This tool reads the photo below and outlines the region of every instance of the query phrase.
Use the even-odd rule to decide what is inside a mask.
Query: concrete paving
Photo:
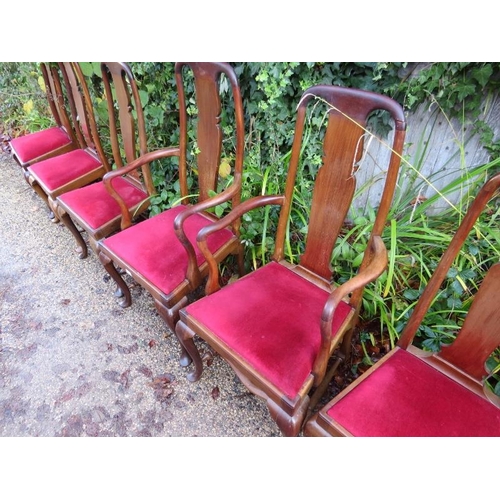
[[[207,351],[210,363],[199,382],[193,384],[185,379],[186,370],[178,364],[179,348],[176,338],[157,314],[150,295],[137,285],[132,289],[133,305],[123,310],[113,295],[115,283],[108,278],[97,257],[91,252],[85,261],[78,258],[73,238],[63,225],[50,222],[46,206],[24,180],[20,167],[6,154],[0,153],[0,340],[0,437],[63,436],[206,436],[281,436],[264,403],[247,391],[225,362]],[[200,347],[206,351],[207,345],[200,343]]]

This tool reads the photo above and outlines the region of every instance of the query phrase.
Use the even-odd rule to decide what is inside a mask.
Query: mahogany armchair
[[[74,124],[78,147],[68,152],[40,161],[28,166],[24,172],[26,180],[47,205],[54,215],[54,221],[58,221],[56,214],[57,210],[56,197],[63,193],[91,183],[101,178],[108,171],[108,166],[104,160],[105,156],[98,134],[89,91],[84,76],[78,63],[72,62],[63,62],[58,65],[71,98],[70,103],[73,107],[76,119]]]
[[[56,66],[52,66],[48,63],[41,63],[40,67],[42,74],[46,93],[51,112],[55,122],[55,126],[11,139],[9,143],[13,159],[25,170],[28,166],[39,161],[68,152],[76,148],[78,144],[74,132],[73,127],[65,106],[65,97],[68,101],[71,97],[68,93],[63,81],[62,85]]]
[[[244,201],[225,217],[200,231],[197,240],[210,269],[204,297],[182,309],[175,332],[194,366],[187,376],[190,381],[198,381],[204,366],[193,337],[199,336],[229,363],[245,386],[255,395],[264,399],[273,418],[285,436],[294,436],[299,433],[308,410],[311,395],[323,390],[349,348],[351,332],[357,320],[364,286],[376,279],[386,269],[387,255],[381,235],[389,210],[398,174],[405,132],[405,118],[401,106],[390,98],[366,91],[332,86],[314,86],[305,91],[298,105],[294,139],[284,194],[261,196]],[[332,253],[352,202],[356,185],[354,172],[362,154],[367,121],[371,114],[380,109],[389,113],[395,124],[390,156],[382,170],[387,169],[382,197],[361,267],[355,276],[338,287],[332,285]],[[273,261],[220,289],[217,264],[208,244],[210,238],[249,211],[267,205],[281,206],[275,241]],[[291,263],[285,259],[284,244],[297,178],[308,175],[306,170],[298,172],[308,110],[318,109],[324,105],[327,124],[323,142],[323,163],[315,178],[305,249],[298,263]],[[335,358],[333,366],[328,366],[333,353]]]
[[[208,271],[203,255],[196,245],[195,238],[200,229],[218,220],[210,209],[227,202],[236,207],[240,199],[244,144],[244,115],[238,80],[232,67],[225,63],[187,63],[179,62],[174,65],[179,100],[180,144],[179,148],[168,148],[163,152],[147,154],[122,169],[108,173],[104,178],[105,186],[115,199],[120,200],[120,195],[115,188],[115,179],[123,173],[137,168],[145,162],[161,156],[178,156],[178,168],[181,203],[127,228],[125,203],[120,202],[122,213],[122,231],[98,241],[99,258],[121,292],[120,306],[125,307],[131,306],[131,295],[128,287],[117,267],[128,274],[153,296],[157,311],[173,331],[178,317],[178,310],[188,303],[188,294],[198,288]],[[217,194],[218,175],[224,136],[223,131],[220,83],[222,76],[227,79],[234,104],[235,143],[233,180],[231,185]],[[238,221],[234,221],[231,227],[216,232],[208,243],[218,263],[231,254],[235,254],[242,273],[243,263],[241,247],[238,237]],[[188,96],[185,90],[190,77],[194,79],[197,114],[190,117],[197,120],[196,139],[197,152],[192,161],[188,161],[188,117]],[[192,205],[189,201],[197,198],[198,203]]]
[[[305,436],[396,436],[417,437],[500,436],[500,400],[483,382],[487,376],[486,361],[496,348],[500,346],[500,262],[490,267],[476,294],[463,324],[454,341],[436,353],[425,352],[414,345],[414,337],[428,309],[439,290],[448,271],[485,205],[500,188],[500,174],[485,184],[473,202],[422,294],[395,348],[329,402],[307,422],[304,431]]]
[[[150,196],[154,195],[155,191],[148,163],[141,163],[140,168],[135,168],[124,173],[123,167],[147,153],[147,142],[143,110],[137,85],[133,73],[127,64],[119,62],[101,62],[102,78],[108,110],[110,137],[114,165],[120,174],[113,174],[112,184],[119,197],[115,197],[107,191],[104,181],[98,181],[82,187],[65,192],[57,197],[56,202],[57,216],[73,234],[79,246],[79,257],[84,258],[88,256],[87,245],[79,229],[82,228],[87,234],[90,247],[97,253],[96,241],[130,225],[150,207]],[[110,161],[103,155],[102,160],[107,171],[111,171]]]

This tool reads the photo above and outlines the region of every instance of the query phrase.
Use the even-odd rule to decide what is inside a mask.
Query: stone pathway
[[[84,261],[77,257],[73,238],[63,225],[50,223],[45,205],[24,180],[20,168],[5,154],[0,154],[0,320],[0,436],[18,437],[25,436],[281,436],[280,431],[271,418],[264,403],[248,392],[224,361],[208,352],[207,361],[210,365],[199,382],[191,383],[185,379],[185,370],[178,365],[179,348],[176,339],[156,313],[151,297],[137,285],[133,289],[133,305],[126,309],[120,308],[113,295],[114,285],[93,253]]]

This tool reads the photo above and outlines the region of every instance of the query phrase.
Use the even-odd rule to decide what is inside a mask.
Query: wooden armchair
[[[114,174],[113,185],[120,197],[115,198],[108,192],[103,181],[98,181],[80,188],[67,191],[56,198],[57,216],[73,234],[79,246],[79,258],[87,257],[87,245],[77,225],[87,233],[89,244],[96,254],[96,244],[98,240],[132,224],[133,220],[137,218],[147,210],[150,204],[149,199],[155,192],[148,163],[142,163],[140,168],[134,169],[122,175]],[[101,62],[102,78],[108,110],[110,137],[114,164],[120,173],[125,164],[130,164],[139,157],[147,153],[147,142],[143,110],[137,85],[130,67],[126,63],[116,62]],[[102,159],[107,171],[111,170],[110,162],[103,154]],[[122,221],[122,208],[124,212]]]
[[[226,201],[236,207],[240,198],[244,143],[244,119],[242,102],[237,78],[231,65],[223,63],[178,63],[174,66],[179,100],[180,144],[179,148],[168,148],[161,152],[149,153],[121,169],[104,175],[104,183],[109,192],[119,203],[122,210],[122,231],[98,241],[99,257],[108,273],[112,276],[121,292],[120,306],[126,307],[131,305],[131,296],[129,288],[115,266],[126,272],[145,289],[149,291],[161,316],[173,331],[178,317],[178,309],[187,304],[188,294],[198,287],[208,271],[207,265],[195,242],[196,236],[200,229],[214,222],[218,218],[208,210]],[[152,160],[165,156],[178,156],[178,168],[181,203],[154,216],[129,227],[128,211],[115,186],[115,182],[118,177]],[[232,184],[216,195],[221,157],[223,134],[221,115],[220,79],[224,76],[227,80],[234,104],[235,142],[234,177]],[[242,254],[238,236],[238,220],[231,227],[217,232],[209,241],[209,246],[215,254],[215,260],[219,262],[230,254],[236,254],[242,272]],[[191,117],[197,120],[196,145],[198,150],[192,165],[188,163],[188,103],[185,88],[192,85],[190,77],[194,79],[197,114]],[[194,198],[199,200],[197,204],[188,204]],[[190,168],[194,172],[189,176]]]
[[[70,62],[57,63],[71,97],[70,102],[75,115],[75,133],[79,146],[69,152],[40,161],[28,166],[25,172],[25,178],[35,191],[45,202],[53,214],[57,213],[57,206],[56,197],[63,193],[91,183],[101,178],[109,168],[103,159],[105,156],[99,139],[89,92],[84,76],[78,63]],[[54,222],[59,219],[54,214]]]
[[[452,344],[446,346],[438,353],[423,352],[411,343],[428,309],[440,288],[449,269],[483,208],[500,187],[500,174],[484,185],[469,209],[421,296],[395,348],[346,388],[307,422],[304,432],[306,436],[427,436],[500,436],[500,399],[484,386],[484,379],[488,374],[484,364],[500,343],[500,262],[490,268],[474,298],[463,325]]]
[[[78,146],[72,123],[68,115],[65,104],[65,99],[71,98],[60,78],[57,68],[47,63],[41,63],[40,67],[42,74],[49,106],[56,125],[52,127],[11,139],[9,143],[13,159],[24,169],[36,162],[71,151]]]
[[[366,91],[330,86],[315,86],[305,91],[298,105],[294,139],[284,195],[259,196],[243,202],[224,218],[199,232],[197,240],[210,269],[205,296],[181,310],[175,332],[195,367],[188,375],[188,380],[197,381],[202,373],[202,361],[194,340],[195,335],[201,337],[229,363],[243,383],[251,392],[265,400],[272,416],[283,433],[288,436],[298,435],[308,409],[310,394],[316,390],[322,391],[344,355],[339,352],[333,366],[327,367],[331,357],[343,340],[343,352],[349,349],[351,331],[355,324],[360,306],[364,286],[378,277],[386,268],[387,254],[380,236],[386,220],[398,174],[405,131],[405,120],[402,107],[390,98]],[[395,124],[389,163],[381,166],[386,175],[383,193],[361,268],[354,277],[338,287],[332,286],[332,253],[356,191],[354,172],[363,152],[363,141],[369,116],[377,109],[388,111]],[[279,205],[280,212],[272,261],[223,288],[219,287],[218,269],[208,243],[211,237],[247,212],[266,205]],[[323,163],[315,178],[305,250],[296,265],[285,260],[285,239],[297,178],[309,174],[298,172],[307,111],[324,105],[328,119],[323,141]]]

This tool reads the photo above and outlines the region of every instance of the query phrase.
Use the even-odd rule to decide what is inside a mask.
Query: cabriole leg
[[[99,254],[99,259],[108,273],[114,280],[121,292],[123,296],[121,300],[119,301],[119,305],[124,308],[130,306],[132,302],[131,297],[130,291],[127,285],[123,279],[114,266],[112,261],[108,256],[101,252]],[[117,295],[115,292],[115,296]]]
[[[179,310],[186,305],[188,301],[186,297],[183,297],[180,301],[171,308],[166,307],[159,299],[155,299],[155,305],[157,310],[162,318],[167,324],[169,328],[172,332],[175,332],[175,326],[179,319]],[[192,363],[192,359],[181,342],[181,348],[180,365],[185,367]]]
[[[192,382],[198,381],[202,374],[203,368],[202,360],[193,340],[194,334],[182,321],[178,321],[175,328],[175,332],[180,343],[184,350],[192,361],[193,363],[193,370],[187,374],[187,379]],[[181,363],[182,365],[182,358]]]

